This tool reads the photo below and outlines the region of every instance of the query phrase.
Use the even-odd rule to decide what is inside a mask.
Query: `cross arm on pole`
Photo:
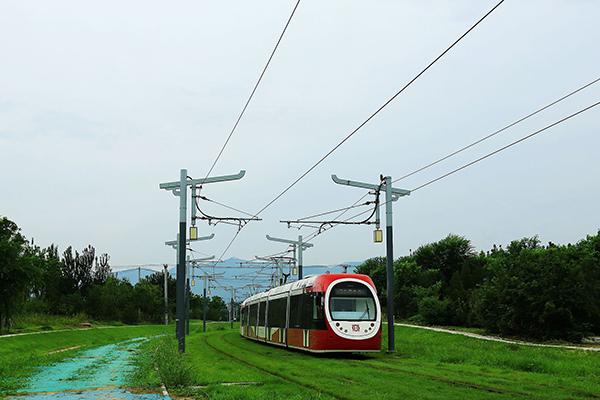
[[[213,255],[211,256],[205,257],[193,259],[191,259],[188,261],[192,263],[206,261],[211,260],[215,258],[215,255]]]
[[[300,244],[304,249],[315,246],[313,245],[315,244],[291,240],[271,237],[269,235],[265,235],[268,240],[274,241],[291,244],[295,246],[299,246]]]
[[[238,174],[216,177],[212,177],[200,179],[189,179],[186,181],[186,185],[194,186],[209,183],[221,182],[225,181],[236,180],[241,179],[245,174],[246,170],[241,170]],[[170,190],[174,190],[179,189],[181,185],[181,181],[177,181],[173,182],[170,182],[158,184],[160,189]]]
[[[209,240],[213,238],[214,238],[215,234],[214,233],[212,234],[204,237],[200,237],[196,239],[186,239],[186,244],[190,244],[192,242],[196,241]],[[165,242],[165,245],[173,247],[175,249],[176,249],[178,245],[178,241],[176,240],[172,240],[174,241],[169,241]]]
[[[338,184],[362,188],[373,190],[378,190],[381,186],[371,184],[354,181],[343,179],[338,178],[336,174],[332,174],[332,180]],[[400,196],[410,195],[410,190],[391,188],[392,197],[392,201],[396,201]]]
[[[209,240],[213,238],[214,238],[215,234],[214,233],[208,236],[200,237],[199,237],[196,239],[191,239],[188,241],[200,241]]]

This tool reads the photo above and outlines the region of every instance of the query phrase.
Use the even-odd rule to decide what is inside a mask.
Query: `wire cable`
[[[504,131],[557,104],[583,90],[600,81],[600,77],[558,99],[541,108],[502,128],[454,152],[412,172],[393,181],[394,183],[411,176],[441,162],[490,138]],[[366,193],[354,203],[351,207],[353,207],[367,197],[369,193]],[[311,239],[319,235],[319,231],[318,229],[307,237]],[[350,208],[349,208],[336,217],[335,219],[337,219],[344,215]],[[366,213],[366,211],[362,213],[350,218],[351,219]]]
[[[226,208],[252,217],[252,214],[242,211],[233,207],[228,206],[224,204],[208,198],[204,196],[196,196],[199,198],[206,201],[211,202]]]
[[[208,172],[205,179],[209,177],[210,174],[213,170],[225,149],[243,116],[247,108],[255,93],[265,74],[284,35],[300,3],[300,0],[298,0],[283,30],[268,60],[264,68],[247,101],[244,106],[231,131],[228,137]]]
[[[357,132],[369,122],[402,93],[431,67],[447,53],[478,25],[503,3],[505,1],[502,0],[489,11],[455,41],[445,50],[412,79],[401,89],[372,114],[362,123],[348,135],[338,144],[290,185],[259,211],[255,216],[256,217],[263,212],[280,198],[305,177],[348,140]]]
[[[429,185],[455,173],[485,159],[502,151],[536,135],[567,120],[584,112],[600,104],[600,101],[593,104],[570,115],[545,127],[526,136],[499,149],[467,164],[426,183],[411,190],[413,192]]]
[[[460,149],[440,159],[414,171],[395,180],[392,182],[394,183],[411,176],[428,168],[441,162],[490,138],[508,129],[533,116],[541,112],[566,99],[592,85],[600,81],[600,77],[591,82],[549,104],[506,126]]]
[[[327,158],[347,141],[402,93],[457,44],[480,24],[484,20],[505,1],[501,0],[489,11],[439,55],[401,89],[373,113],[362,123],[348,135],[338,144],[290,185],[253,216],[257,217],[274,203],[311,172]],[[223,257],[235,241],[243,228],[242,226],[236,233],[222,254],[220,258]]]
[[[443,175],[411,190],[412,193],[418,190],[449,176],[474,164],[498,153],[519,143],[553,127],[574,117],[599,105],[600,105],[600,101],[595,103],[576,112],[549,125],[526,136],[488,154]],[[368,212],[371,210],[366,210],[348,219],[356,218]],[[307,242],[318,235],[320,233],[314,233],[308,236]],[[392,199],[380,204],[380,207],[386,204]]]
[[[351,205],[353,206],[346,207],[339,209],[321,213],[310,216],[297,219],[296,221],[303,221],[308,219],[326,215],[342,211],[346,212],[353,208],[359,207],[362,206],[369,205],[373,202],[367,202],[359,205],[355,204]],[[311,221],[306,221],[309,222]]]

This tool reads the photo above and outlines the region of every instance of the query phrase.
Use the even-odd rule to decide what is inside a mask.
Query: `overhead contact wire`
[[[427,186],[444,178],[451,175],[476,163],[485,159],[502,151],[536,135],[565,121],[586,111],[600,104],[600,101],[593,104],[570,115],[545,127],[526,136],[499,149],[482,157],[454,170],[443,175],[433,180],[426,183],[411,190],[413,192]]]
[[[556,100],[518,120],[476,141],[471,144],[460,149],[438,160],[416,170],[393,181],[394,183],[411,176],[454,156],[492,137],[545,110],[555,105],[581,91],[600,81],[600,77]],[[365,198],[369,194],[367,193],[360,198],[350,207],[335,218],[336,219],[340,218],[343,215],[352,207],[353,207]],[[319,230],[308,236],[310,240],[319,235]],[[350,218],[351,219],[369,212],[367,211],[361,213]]]
[[[592,85],[600,81],[600,77],[574,91],[547,105],[510,124],[476,141],[471,144],[460,149],[440,159],[414,171],[395,180],[392,182],[394,183],[411,176],[441,162],[490,138],[508,129],[541,112],[566,99]]]
[[[283,30],[268,60],[262,72],[249,97],[243,108],[232,129],[226,141],[221,149],[212,165],[207,174],[205,179],[208,178],[225,149],[243,116],[246,110],[265,74],[284,35],[299,5],[300,1],[298,0]]]
[[[414,82],[428,70],[432,66],[447,53],[468,34],[504,2],[504,0],[502,0],[498,3],[461,36],[411,80],[401,89],[372,114],[330,151],[298,178],[282,192],[258,212],[255,217],[259,215],[263,212],[312,171],[363,127],[372,119],[410,86]]]
[[[254,215],[254,217],[257,217],[286,193],[311,172],[335,151],[340,147],[372,119],[396,98],[402,93],[414,82],[447,53],[467,35],[484,20],[505,1],[501,0],[489,11],[455,41],[400,90],[386,102],[330,151],[298,178],[282,192]],[[241,229],[236,232],[236,233],[221,257],[221,259],[231,246],[241,231]]]

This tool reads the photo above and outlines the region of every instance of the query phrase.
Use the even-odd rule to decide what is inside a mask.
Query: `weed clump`
[[[172,337],[165,336],[159,339],[154,354],[154,359],[160,381],[169,389],[184,387],[191,385],[192,379],[190,371],[192,367],[186,365],[185,359],[183,354],[179,353],[176,340]]]

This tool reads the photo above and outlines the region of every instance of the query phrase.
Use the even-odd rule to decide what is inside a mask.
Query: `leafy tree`
[[[83,295],[86,289],[90,287],[93,283],[93,265],[95,257],[95,249],[90,245],[79,254],[76,250],[74,255],[71,245],[63,252],[62,262],[63,266],[62,274],[64,278],[62,292],[65,294],[72,294],[78,292]]]
[[[203,295],[198,295],[191,292],[190,303],[190,319],[203,319],[203,313],[204,299]],[[211,301],[208,298],[207,301]],[[207,308],[208,310],[208,303]]]
[[[15,309],[17,303],[24,300],[31,290],[31,285],[38,281],[41,276],[40,272],[35,263],[33,262],[36,255],[34,251],[29,247],[25,237],[21,235],[19,227],[12,221],[4,217],[0,221],[0,332],[4,323],[8,331],[10,328],[10,318]]]
[[[421,268],[426,269],[439,270],[442,275],[442,285],[441,292],[443,293],[446,288],[449,284],[454,274],[461,271],[465,260],[472,258],[474,255],[474,248],[469,240],[464,237],[453,234],[449,234],[447,237],[437,242],[421,246],[414,252],[413,256],[415,261]]]
[[[395,262],[394,267],[395,311],[399,318],[420,320],[420,303],[423,297],[439,296],[440,280],[441,276],[438,269],[427,269],[417,264],[413,257],[408,256],[400,258]],[[432,291],[428,289],[437,285],[437,289]]]
[[[387,307],[387,266],[385,257],[376,257],[367,260],[362,264],[356,267],[355,268],[354,272],[358,274],[362,274],[370,276],[377,289],[379,299],[382,306]]]
[[[177,283],[175,278],[171,274],[167,274],[167,285],[168,307],[168,311],[170,316],[175,315],[176,311],[176,289]],[[161,297],[164,305],[164,270],[161,270],[142,279],[150,284],[160,288]]]
[[[96,284],[104,284],[107,280],[112,274],[112,271],[109,264],[110,257],[107,253],[103,253],[98,257],[96,257],[94,270],[93,273],[93,282]]]
[[[90,288],[86,304],[87,313],[94,318],[101,320],[114,320],[132,324],[138,321],[138,314],[137,305],[135,299],[133,286],[126,280],[120,280],[112,277],[107,279],[105,285],[94,285]]]
[[[477,291],[474,297],[474,309],[478,322],[490,331],[545,340],[550,339],[562,339],[577,341],[587,334],[600,332],[600,301],[597,295],[600,289],[600,254],[597,250],[598,237],[589,237],[575,245],[561,246],[552,245],[545,249],[540,246],[537,237],[523,239],[511,242],[506,251],[502,250],[495,252],[489,256],[489,266],[491,270],[491,277]]]
[[[135,305],[140,311],[141,315],[141,319],[147,321],[155,323],[163,323],[165,310],[163,297],[161,289],[155,285],[150,284],[146,281],[142,280],[135,285],[133,294],[135,301]]]
[[[44,261],[44,267],[42,272],[44,284],[40,286],[37,292],[37,297],[46,304],[47,309],[52,312],[56,311],[59,302],[62,294],[60,290],[62,278],[62,264],[59,257],[58,248],[53,244],[45,249],[42,254]]]
[[[208,302],[207,300],[207,320],[218,321],[223,320],[227,320],[227,306],[224,300],[219,296],[212,296]]]

